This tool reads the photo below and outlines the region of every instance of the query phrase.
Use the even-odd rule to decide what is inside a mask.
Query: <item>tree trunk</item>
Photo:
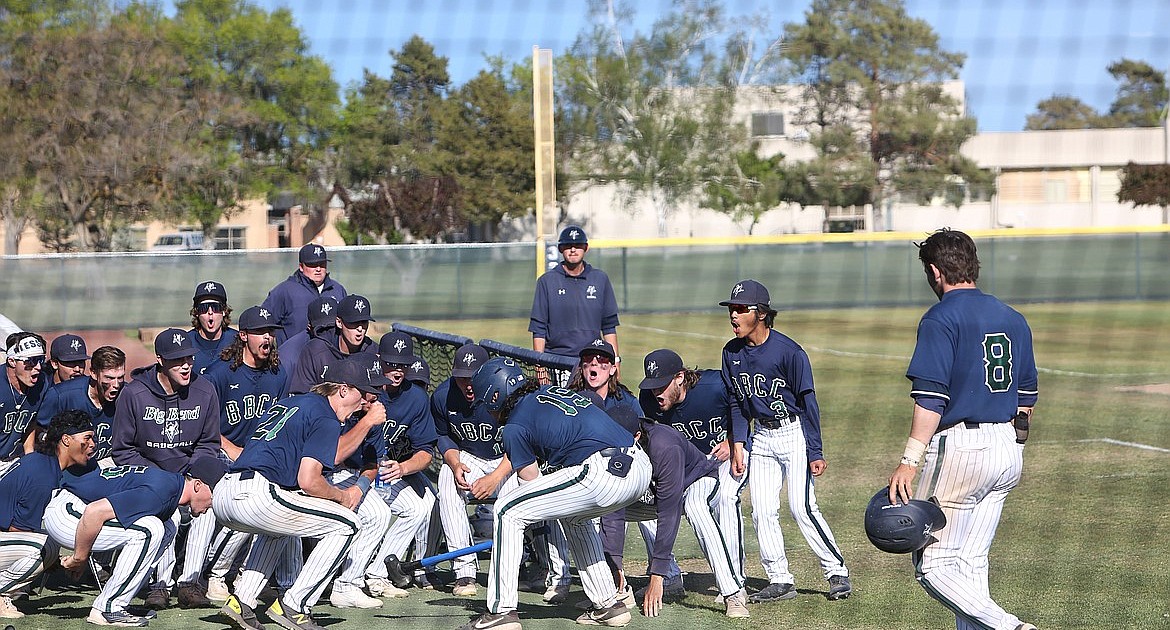
[[[19,246],[23,231],[27,225],[28,221],[28,217],[14,217],[10,212],[5,211],[3,223],[5,231],[4,246],[4,255],[19,255]]]

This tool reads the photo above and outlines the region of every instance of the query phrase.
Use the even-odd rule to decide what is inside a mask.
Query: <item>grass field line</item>
[[[1037,366],[1039,373],[1054,375],[1091,378],[1161,377],[1167,377],[1167,373],[1107,373],[1103,374],[1045,368]],[[876,359],[908,361],[912,358],[908,356],[845,351],[813,346],[806,346],[802,344],[806,351],[817,352],[834,356],[853,358],[872,358]],[[722,340],[730,337],[695,332],[668,330],[659,328],[626,324],[622,327],[663,334],[683,336],[692,338]]]
[[[1077,440],[1076,443],[1103,443],[1157,452],[1170,454],[1170,449],[1139,443],[1118,440],[1110,438],[1094,438],[1088,439]]]

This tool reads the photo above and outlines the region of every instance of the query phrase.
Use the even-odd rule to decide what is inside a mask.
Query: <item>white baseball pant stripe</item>
[[[209,556],[217,522],[212,510],[208,510],[199,516],[193,517],[187,526],[187,535],[183,548],[184,560],[183,569],[176,579],[177,551],[174,539],[165,549],[157,567],[156,576],[151,588],[164,588],[168,590],[176,583],[194,583],[200,578]]]
[[[454,550],[472,546],[472,534],[467,509],[470,493],[461,489],[456,486],[452,470],[444,463],[439,472],[438,485],[439,489],[438,500],[441,522],[448,549]],[[464,479],[470,484],[495,470],[501,460],[497,459],[490,460],[481,458],[465,451],[460,451],[460,461],[471,470],[464,473]],[[452,560],[456,578],[475,578],[477,570],[476,553]],[[518,485],[518,478],[513,474],[507,477],[497,491],[497,496],[507,489]]]
[[[303,567],[303,545],[300,537],[257,535],[249,535],[249,545],[243,565],[231,591],[238,599],[251,607],[256,608],[259,596],[267,584],[269,575],[275,571],[278,586],[283,593],[288,591]],[[257,541],[261,538],[267,539],[258,546]]]
[[[418,548],[418,553],[424,553],[427,545],[426,539],[429,522],[436,500],[433,494],[426,492],[421,497],[404,479],[397,479],[389,485],[373,488],[371,492],[371,499],[380,503],[396,518],[380,541],[372,560],[365,569],[365,574],[371,577],[388,578],[388,573],[385,561],[391,554],[403,561],[412,542],[423,539]]]
[[[421,528],[415,538],[414,559],[418,560],[438,554],[438,543],[442,538],[443,534],[441,518],[439,511],[436,488],[432,485],[429,478],[423,476],[422,480],[431,505],[431,510],[427,518],[426,526]],[[419,569],[416,574],[425,573],[425,569]]]
[[[827,523],[821,513],[815,497],[813,478],[809,471],[805,439],[800,422],[795,420],[775,430],[757,426],[753,439],[750,493],[753,509],[752,519],[758,535],[761,563],[771,583],[795,584],[794,576],[789,570],[779,518],[779,487],[787,484],[787,496],[791,514],[807,543],[818,558],[825,577],[849,575],[842,554]]]
[[[92,552],[120,551],[115,560],[112,574],[92,604],[92,609],[106,613],[125,610],[138,590],[147,579],[152,568],[156,566],[163,552],[171,543],[178,528],[173,519],[164,521],[154,516],[145,516],[128,525],[111,520],[104,523],[92,547]],[[70,549],[74,549],[76,530],[87,504],[66,490],[58,490],[46,508],[44,522],[48,534],[61,546]]]
[[[958,629],[1014,629],[1021,623],[1020,619],[1003,609],[991,598],[988,582],[988,557],[1007,495],[1021,481],[1023,461],[1023,446],[1016,444],[1014,427],[1009,423],[982,425],[977,428],[967,428],[961,423],[937,433],[929,445],[916,499],[937,498],[947,519],[947,527],[932,533],[939,540],[914,555],[919,582],[927,592],[955,614]]]
[[[625,477],[618,477],[607,472],[608,459],[599,452],[590,456],[580,465],[567,467],[502,491],[496,501],[493,554],[488,579],[487,606],[492,614],[516,610],[518,571],[522,555],[523,533],[526,527],[539,521],[557,519],[562,523],[586,594],[595,607],[612,606],[617,594],[612,575],[604,559],[598,523],[592,519],[622,508],[637,500],[649,487],[651,467],[648,457],[640,448],[632,447],[628,450],[633,460]]]
[[[364,576],[369,565],[387,536],[394,516],[392,508],[377,495],[371,488],[362,499],[356,511],[359,518],[359,529],[342,567],[341,572],[334,584],[334,590],[343,590],[360,589],[365,583]],[[357,471],[349,469],[341,469],[331,474],[331,483],[341,489],[346,489],[356,484],[358,477]],[[413,537],[413,531],[408,534]]]
[[[244,571],[255,571],[267,576],[274,568],[280,552],[268,553],[274,537],[299,537],[318,538],[319,542],[306,560],[300,574],[282,598],[284,603],[292,612],[304,613],[318,601],[325,587],[344,561],[357,534],[360,520],[357,514],[332,501],[308,496],[302,492],[285,490],[265,479],[260,473],[248,472],[227,474],[217,485],[212,502],[218,518],[227,526],[240,531],[257,534]],[[247,592],[249,606],[255,602],[255,596]]]
[[[716,517],[722,533],[733,556],[733,570],[740,584],[746,584],[744,537],[744,523],[741,504],[742,493],[749,480],[750,466],[750,456],[745,462],[745,472],[739,479],[732,475],[730,459],[720,464],[718,475],[719,496],[716,505]]]
[[[56,549],[56,545],[49,541],[47,534],[34,532],[10,532],[0,531],[0,595],[12,595],[23,592],[44,569],[44,560],[47,549]]]
[[[569,546],[564,527],[561,523],[555,520],[534,524],[534,529],[545,533],[533,535],[532,544],[532,550],[535,560],[544,565],[548,572],[546,578],[546,587],[567,586],[571,584],[572,579],[569,552]]]

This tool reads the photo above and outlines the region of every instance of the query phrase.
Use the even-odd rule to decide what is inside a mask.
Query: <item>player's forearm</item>
[[[236,445],[227,438],[221,435],[220,438],[220,447],[227,456],[233,461],[237,460],[242,452],[242,447]]]
[[[112,519],[115,515],[111,504],[108,499],[102,499],[88,505],[79,520],[75,533],[74,550],[73,556],[83,560],[88,557],[105,521]]]
[[[357,450],[369,433],[370,426],[362,420],[351,429],[339,437],[337,450],[335,464],[341,464]]]
[[[534,336],[532,344],[534,351],[539,352],[544,352],[546,345],[547,340],[543,337]]]
[[[942,416],[936,412],[929,410],[915,403],[913,410],[911,431],[910,436],[923,444],[928,444],[933,436],[937,431]]]
[[[298,474],[298,480],[301,490],[310,496],[325,499],[339,503],[343,503],[344,497],[344,492],[338,488],[329,483],[324,477],[319,475],[314,478],[307,479],[303,479]]]
[[[401,463],[401,471],[403,476],[419,472],[427,468],[430,464],[432,460],[432,453],[428,450],[415,452],[409,459]]]

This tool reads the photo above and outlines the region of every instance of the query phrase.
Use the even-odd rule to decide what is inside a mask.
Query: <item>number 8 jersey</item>
[[[1017,413],[1017,407],[1033,407],[1038,397],[1038,378],[1032,348],[1031,332],[1023,316],[994,297],[973,288],[948,291],[922,318],[919,324],[917,345],[906,375],[912,382],[911,396],[922,406],[941,413],[939,431],[961,422],[1008,422]]]

